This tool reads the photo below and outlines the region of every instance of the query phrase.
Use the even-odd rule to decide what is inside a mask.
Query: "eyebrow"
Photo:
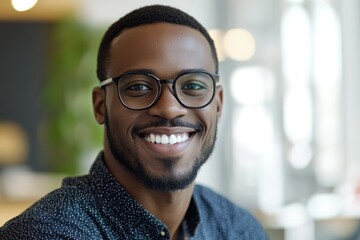
[[[143,68],[139,69],[133,69],[125,71],[118,75],[118,76],[122,75],[127,74],[139,73],[140,74],[151,74],[157,76],[156,72],[154,70]],[[201,71],[210,72],[212,72],[203,68],[190,68],[188,69],[183,69],[175,74],[175,76],[177,76],[185,73],[192,72]],[[117,76],[116,76],[112,78],[116,78]],[[216,74],[215,72],[214,74]]]
[[[153,70],[149,69],[133,69],[125,71],[118,75],[118,76],[126,74],[138,73],[143,74],[153,74],[154,76],[155,72]]]

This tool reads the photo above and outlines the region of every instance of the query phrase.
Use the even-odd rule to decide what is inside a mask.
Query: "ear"
[[[93,108],[94,115],[96,120],[99,124],[103,124],[104,123],[105,115],[105,91],[99,87],[95,87],[92,92],[92,96]]]
[[[220,119],[223,107],[223,90],[222,86],[218,86],[217,85],[215,94],[215,98],[217,105],[217,119],[219,122],[219,118]]]

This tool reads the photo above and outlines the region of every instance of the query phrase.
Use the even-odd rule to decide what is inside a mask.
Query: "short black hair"
[[[211,53],[214,60],[216,72],[218,72],[218,60],[215,46],[213,41],[206,29],[194,18],[181,10],[169,6],[157,5],[153,5],[149,6],[146,6],[135,10],[129,13],[111,25],[105,33],[100,43],[97,60],[97,77],[101,82],[107,78],[106,70],[109,59],[111,41],[120,34],[123,30],[142,25],[161,22],[181,25],[190,27],[200,32],[205,37],[209,44],[211,49]]]

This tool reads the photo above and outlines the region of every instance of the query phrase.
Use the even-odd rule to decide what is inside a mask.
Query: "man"
[[[210,190],[194,183],[198,170],[211,154],[215,143],[217,123],[221,114],[223,89],[219,84],[218,71],[218,62],[214,44],[205,29],[194,19],[182,11],[169,7],[156,5],[141,8],[130,13],[113,24],[105,34],[99,48],[97,73],[101,85],[93,90],[93,105],[96,121],[100,124],[104,124],[104,150],[99,154],[88,175],[65,179],[61,188],[46,196],[25,212],[2,227],[0,231],[1,239],[215,239],[267,239],[263,229],[251,215]]]

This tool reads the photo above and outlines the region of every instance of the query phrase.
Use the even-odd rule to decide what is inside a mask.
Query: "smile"
[[[168,144],[172,145],[177,143],[181,143],[187,141],[189,138],[190,133],[171,134],[169,135],[163,134],[159,134],[151,133],[147,135],[144,138],[145,141],[151,143],[162,144],[166,145]]]

